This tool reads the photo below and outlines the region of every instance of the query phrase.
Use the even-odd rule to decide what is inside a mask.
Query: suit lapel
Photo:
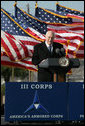
[[[42,44],[43,51],[46,55],[51,56],[53,56],[55,52],[55,44],[53,42],[53,49],[52,53],[49,51],[44,41]]]
[[[55,51],[55,46],[53,42],[53,54]]]
[[[49,53],[49,51],[44,41],[43,44],[43,49],[45,53]]]

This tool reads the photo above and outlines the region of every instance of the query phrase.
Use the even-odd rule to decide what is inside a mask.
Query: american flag
[[[69,17],[70,17],[74,20],[72,21],[77,21],[77,23],[79,18],[79,22],[84,21],[84,12],[73,9],[60,5],[57,3],[56,4],[56,10],[60,12],[64,12],[68,18]]]
[[[50,30],[54,31],[56,36],[56,41],[58,40],[59,43],[59,39],[61,43],[66,40],[67,42],[68,40],[68,42],[64,44],[64,46],[67,52],[68,50],[68,53],[67,54],[69,58],[76,58],[74,57],[80,58],[84,58],[80,56],[83,56],[84,52],[84,50],[80,50],[80,52],[83,52],[79,54],[78,49],[81,49],[79,48],[81,45],[83,41],[84,43],[84,23],[82,22],[77,22],[75,23],[71,21],[73,20],[70,20],[66,21],[64,17],[63,19],[62,17],[62,20],[60,20],[61,18],[58,18],[57,17],[57,21],[56,23],[54,19],[50,19],[52,18],[51,15],[54,15],[55,16],[57,12],[53,11],[52,11],[38,7],[37,6],[35,13],[36,11],[35,16],[36,16],[40,19],[46,22],[46,19],[44,18],[49,17],[49,19],[47,20],[47,29]],[[62,16],[61,15],[66,16],[63,13],[63,11],[60,15],[60,17]],[[51,22],[51,24],[48,23],[49,22]],[[59,17],[59,12],[58,15]],[[67,19],[69,19],[68,17]],[[78,52],[78,56],[77,54]]]
[[[20,9],[17,7],[16,6],[17,14],[16,15],[18,19],[20,22],[21,24],[21,22],[25,24],[25,25],[29,25],[30,29],[32,28],[36,28],[34,29],[40,33],[42,33],[43,36],[45,36],[47,30],[51,30],[49,29],[49,25],[45,23],[45,20],[44,23],[41,19],[40,21],[36,16],[29,15],[31,14],[25,12],[24,10]],[[68,43],[67,42],[67,40],[63,39],[61,41],[60,37],[58,40],[56,37],[54,41],[57,42],[64,44]],[[42,39],[45,40],[45,38]],[[32,26],[32,24],[33,24],[33,25]]]
[[[18,20],[22,21],[23,23],[24,21],[26,25],[27,23],[30,24],[30,27],[36,26],[35,27],[35,29],[39,31],[40,33],[42,30],[42,33],[45,33],[45,31],[43,31],[46,27],[46,25],[45,25],[47,22],[45,24],[45,20],[44,22],[41,20],[40,20],[37,18],[27,13],[21,9],[20,10],[17,6],[17,14]],[[62,28],[61,31],[59,27],[59,29],[55,29],[59,26],[57,24],[55,25],[51,24],[53,25],[47,25],[47,27],[46,31],[49,30],[51,30],[55,32],[56,33],[57,31],[56,37],[54,41],[54,42],[58,42],[64,44],[64,46],[67,50],[68,42],[67,40],[69,39],[72,39],[74,33],[70,33],[71,32],[69,29],[70,32],[69,32],[66,30],[64,30],[64,27],[62,31]],[[76,40],[74,41],[76,44],[74,46],[76,47],[71,49],[76,49],[75,50],[76,50],[77,46],[79,46],[79,42],[77,45],[77,43]],[[70,34],[71,37],[67,38],[66,35],[67,33],[67,37],[69,33]],[[64,38],[62,32],[66,33],[65,34],[65,36]],[[42,26],[43,24],[45,26],[43,30]],[[74,50],[73,50],[73,52],[72,57],[74,54]],[[29,20],[33,22],[34,23],[29,22]],[[69,54],[70,52],[68,47],[68,49]],[[71,56],[70,53],[69,56]],[[37,25],[36,23],[37,20]],[[36,28],[39,27],[38,29]],[[26,17],[26,21],[25,19]],[[66,25],[65,23],[64,25]],[[61,26],[63,27],[65,26]],[[32,25],[33,23],[33,26]],[[75,36],[76,38],[76,35]],[[72,51],[71,52],[72,54]]]
[[[26,69],[37,72],[37,67],[32,64],[31,59],[32,58],[27,58],[21,61],[15,62],[11,61],[9,57],[5,55],[4,55],[2,56],[1,57],[1,65],[13,67],[17,67]]]
[[[7,54],[10,59],[10,60],[14,61],[18,61],[28,57],[31,57],[32,55],[32,54],[24,44],[23,44],[18,40],[17,40],[11,35],[1,30],[1,44]]]
[[[4,10],[2,8],[1,13],[1,29],[5,32],[3,32],[6,38],[7,37],[9,38],[10,35],[13,41],[17,40],[16,41],[18,42],[19,41],[27,47],[28,51],[30,51],[32,54],[33,50],[33,45],[40,43],[40,41],[38,41],[33,38],[29,36],[28,35],[23,29],[12,17],[13,16],[8,15],[10,14],[8,13]],[[35,70],[35,71],[37,70],[36,66],[33,65],[31,60],[33,59],[29,57],[26,59],[22,60],[18,62],[14,62],[11,60],[10,59],[7,55],[2,55],[1,60],[2,65],[8,65],[15,66],[19,67],[18,66],[30,69],[31,70]],[[5,51],[4,51],[0,54],[4,54]]]
[[[70,57],[75,57],[75,53],[77,49],[77,47],[78,49],[81,43],[81,40],[83,40],[83,36],[82,38],[83,33],[83,23],[72,23],[70,24],[56,23],[56,26],[54,21],[53,23],[55,24],[50,24],[50,22],[49,20],[49,24],[48,21],[46,22],[39,19],[38,18],[31,15],[27,13],[21,9],[20,10],[17,6],[17,14],[18,20],[22,21],[23,22],[26,24],[30,24],[30,28],[31,27],[33,28],[34,26],[36,30],[40,32],[42,31],[43,35],[47,30],[53,30],[55,32],[56,36],[55,40],[53,41],[58,42],[64,44],[64,46],[68,51],[69,58]],[[82,35],[80,35],[76,34],[76,29],[78,34],[78,30],[81,30],[82,34]],[[73,40],[69,42],[69,47],[68,45],[68,41],[67,43],[68,38],[69,40]],[[45,12],[43,15],[44,19],[45,18],[44,16]],[[68,48],[72,47],[71,50]],[[63,15],[64,16],[65,16],[63,12],[62,11]],[[46,26],[46,25],[44,24],[47,24],[47,29]],[[53,11],[49,13],[55,12]],[[46,30],[44,30],[45,28],[46,28]],[[80,55],[79,59],[81,57]],[[59,17],[59,12],[58,15]],[[62,26],[61,28],[59,27]],[[50,13],[49,16],[50,17]],[[62,16],[61,14],[60,16]],[[48,19],[50,20],[50,18]],[[33,23],[31,23],[32,21]],[[31,25],[33,24],[33,26]],[[73,44],[73,48],[72,46]],[[43,28],[44,26],[44,29]],[[70,37],[67,37],[68,36]]]
[[[38,32],[38,34],[37,35],[41,36],[42,33],[43,36],[41,38],[42,39],[45,40],[45,37],[43,37],[43,36],[45,36],[46,32],[47,32],[47,30],[49,30],[49,28],[48,28],[48,24],[45,23],[45,21],[44,22],[42,20],[39,20],[36,16],[32,16],[31,14],[25,12],[24,10],[20,9],[18,7],[15,8],[17,9],[17,14],[16,14],[19,21],[21,21],[19,22],[20,24],[21,22],[24,23],[24,25],[29,26],[30,29],[35,29],[36,30],[35,32]],[[64,43],[65,44],[67,41],[65,39],[62,40],[62,43]],[[55,38],[55,42],[60,42],[60,40],[58,40],[58,39],[56,40],[56,38]],[[41,34],[39,35],[40,32]],[[27,30],[28,28],[26,29]],[[33,31],[34,32],[34,30]]]
[[[28,58],[15,62],[11,60],[10,59],[7,55],[2,46],[1,47],[1,65],[6,66],[14,67],[18,67],[21,68],[26,69],[37,72],[37,67],[32,64],[31,59],[29,56]]]
[[[71,17],[73,22],[79,23],[77,22],[84,22],[84,12],[73,9],[65,7],[66,6],[62,6],[57,3],[56,4],[56,9],[57,11],[65,13],[67,16],[67,17]],[[76,57],[80,58],[84,58],[84,39],[82,43],[81,41],[81,44],[76,51]],[[73,30],[77,31],[76,32],[80,31],[80,34],[81,32],[83,36],[84,34],[84,24],[82,23],[82,28],[80,24],[79,28],[76,28],[76,26]]]
[[[67,18],[62,12],[62,15],[60,15],[60,14],[53,11],[54,10],[50,11],[50,10],[38,7],[37,7],[35,11],[35,16],[39,19],[48,23],[60,23],[71,24],[72,23],[72,19],[71,18]]]
[[[12,16],[10,12],[9,14],[6,10],[2,9],[1,8],[2,13],[4,13],[6,17],[10,17],[8,18],[12,20],[11,21],[14,23],[13,27],[14,26],[12,30],[11,29],[10,34],[11,32],[15,34],[15,33],[18,34],[20,33],[18,33],[21,29],[20,35],[24,34],[23,33],[27,36],[29,36],[39,41],[44,41],[42,40],[46,38],[40,33],[38,32],[33,28],[30,28],[28,24],[25,23],[27,22],[23,22],[19,20],[15,17],[13,15]],[[2,17],[2,21],[3,19],[5,17]],[[9,21],[8,24],[9,26]],[[6,28],[6,23],[5,26]],[[4,25],[4,24],[3,23],[3,25]],[[13,26],[11,26],[11,27],[12,27]],[[14,27],[15,27],[15,28],[14,29]],[[19,31],[18,32],[18,30],[19,30]]]
[[[16,10],[17,10],[16,12],[16,16],[19,21],[19,22],[21,26],[21,21],[25,26],[26,27],[27,26],[26,30],[29,26],[30,29],[32,29],[32,28],[41,33],[44,34],[47,32],[47,24],[40,20],[36,17],[31,15],[30,13],[26,13],[25,11],[21,9],[16,6],[15,9]]]

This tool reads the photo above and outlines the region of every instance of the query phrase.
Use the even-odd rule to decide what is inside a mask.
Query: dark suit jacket
[[[35,65],[37,65],[43,60],[49,58],[57,58],[61,57],[57,54],[56,53],[55,49],[56,51],[57,47],[59,49],[63,48],[63,45],[62,45],[58,43],[53,43],[53,52],[51,53],[48,49],[45,43],[46,42],[41,42],[43,43],[38,44],[35,46],[34,47],[34,51],[32,59],[32,63]],[[38,81],[46,81],[44,82],[48,81],[47,82],[51,81],[52,83],[53,79],[53,74],[50,70],[45,68],[40,68],[38,65]]]

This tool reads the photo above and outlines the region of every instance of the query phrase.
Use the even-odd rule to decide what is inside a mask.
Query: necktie
[[[51,52],[51,44],[49,47],[49,51]]]

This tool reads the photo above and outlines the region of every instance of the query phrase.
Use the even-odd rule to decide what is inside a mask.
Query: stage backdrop
[[[75,83],[71,82],[69,84],[69,120],[84,120],[84,83],[80,82],[79,83],[77,82],[78,83],[73,82]]]
[[[6,98],[5,99],[5,120],[8,121],[36,121],[41,120],[45,121],[50,120],[48,121],[59,120],[83,120],[84,118],[84,84],[80,82],[81,83],[61,83],[41,82],[8,82],[7,84],[6,82],[5,94]]]
[[[39,120],[67,120],[67,104],[68,96],[67,98],[68,92],[68,88],[67,83],[48,83],[40,82],[42,83],[32,82],[19,82],[8,82],[10,83],[6,83],[6,94],[5,111],[5,119],[6,121],[21,120],[34,120],[32,121]]]

